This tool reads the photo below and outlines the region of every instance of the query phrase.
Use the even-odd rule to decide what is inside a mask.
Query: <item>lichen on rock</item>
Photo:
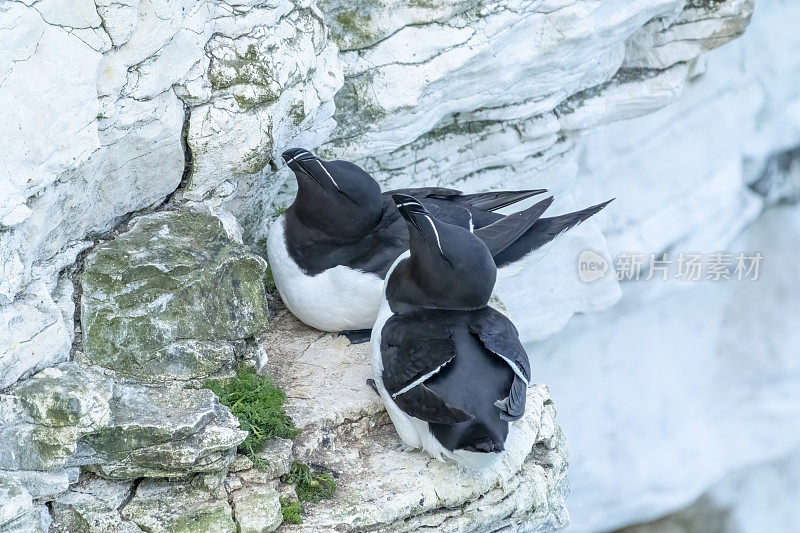
[[[117,384],[110,402],[112,414],[111,423],[80,438],[76,461],[87,469],[108,478],[131,479],[142,477],[177,477],[196,472],[216,472],[224,469],[233,460],[236,446],[245,438],[246,432],[238,430],[238,422],[228,409],[220,404],[210,391],[190,389],[174,386],[154,388]]]
[[[120,513],[122,518],[138,526],[141,530],[156,533],[235,533],[236,528],[224,489],[215,476],[195,477],[191,482],[177,482],[146,480],[139,484],[133,497]]]
[[[233,505],[233,509],[239,533],[262,533],[275,530],[283,521],[282,511],[278,493],[272,486],[250,486],[232,493],[231,498]]]
[[[109,478],[130,479],[141,477],[174,477],[200,472],[213,472],[225,469],[234,456],[236,447],[246,436],[229,410],[220,404],[211,391],[186,388],[177,385],[154,387],[128,382],[118,382],[104,374],[72,362],[43,371],[7,395],[2,395],[3,416],[0,420],[0,470],[19,472],[41,492],[55,481],[35,476],[36,470],[42,474],[79,466]]]
[[[269,314],[264,291],[265,261],[244,246],[230,239],[219,219],[213,216],[187,211],[157,213],[140,217],[127,232],[110,241],[102,243],[87,257],[82,278],[82,323],[85,359],[90,363],[126,376],[148,381],[183,380],[201,378],[229,373],[233,368],[236,352],[242,350],[246,339],[267,328]]]

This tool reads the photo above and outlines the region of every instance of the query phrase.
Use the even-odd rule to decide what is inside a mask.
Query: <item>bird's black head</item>
[[[372,231],[382,216],[382,199],[379,185],[369,174],[355,164],[344,161],[322,161],[307,150],[300,148],[293,148],[283,152],[282,156],[296,177],[298,186],[297,196],[289,210],[305,225],[337,239],[358,239]]]
[[[431,215],[429,211],[412,196],[396,194],[392,197],[408,226],[410,257],[403,269],[400,264],[390,277],[386,295],[395,310],[405,306],[441,309],[464,310],[478,309],[486,306],[494,288],[497,273],[494,261],[487,247],[480,239],[464,228],[442,222]]]

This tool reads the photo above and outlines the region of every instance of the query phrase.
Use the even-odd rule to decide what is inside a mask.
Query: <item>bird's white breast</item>
[[[436,459],[443,460],[442,455],[449,455],[449,453],[435,438],[430,431],[428,423],[415,417],[410,416],[400,409],[391,397],[382,381],[383,365],[381,350],[381,332],[386,322],[393,314],[385,297],[385,282],[381,292],[381,302],[378,314],[372,330],[371,341],[371,360],[374,379],[380,395],[389,415],[398,434],[405,445],[411,448],[421,448]],[[390,268],[386,277],[387,282],[398,263],[408,257],[410,253],[406,251],[398,257]]]
[[[340,265],[322,272],[314,276],[310,276],[303,272],[289,254],[285,242],[285,221],[282,215],[270,228],[267,244],[268,258],[275,282],[282,299],[291,312],[307,325],[323,331],[332,331],[370,329],[374,324],[380,303],[383,282],[378,275],[350,268]]]

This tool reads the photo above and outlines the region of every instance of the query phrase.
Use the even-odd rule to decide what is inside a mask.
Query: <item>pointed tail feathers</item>
[[[577,211],[553,217],[539,218],[525,234],[494,256],[496,266],[500,269],[518,261],[524,258],[533,252],[552,242],[563,233],[581,223],[600,211],[614,199]]]
[[[551,196],[524,210],[502,218],[493,223],[474,230],[474,234],[480,238],[487,246],[492,256],[496,256],[506,249],[526,233],[541,217],[546,210],[552,203],[554,198]]]

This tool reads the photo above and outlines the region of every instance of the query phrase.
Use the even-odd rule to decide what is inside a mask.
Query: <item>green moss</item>
[[[254,44],[247,47],[246,51],[230,59],[216,59],[209,65],[208,77],[212,87],[215,91],[222,91],[236,88],[236,86],[249,86],[250,90],[246,95],[241,89],[232,91],[232,95],[239,107],[246,110],[261,105],[269,104],[277,100],[279,96],[279,87],[269,62],[260,57]]]
[[[374,39],[374,35],[370,29],[370,24],[371,18],[369,14],[365,14],[356,10],[339,12],[336,16],[336,21],[344,33],[347,34],[345,39],[340,38],[336,39],[336,34],[334,37],[340,47],[346,49],[363,45],[369,43]]]
[[[274,276],[269,265],[267,267],[265,278],[265,290],[269,293],[273,293],[278,289],[275,283]]]
[[[41,429],[37,427],[34,431],[31,440],[31,444],[35,446],[36,452],[40,459],[41,464],[45,467],[54,467],[61,466],[65,458],[69,457],[74,451],[74,446],[59,439],[60,435],[55,431],[48,428]]]
[[[302,122],[305,119],[306,115],[303,102],[301,101],[293,105],[289,110],[288,114],[292,121],[295,126],[299,126]]]
[[[287,498],[281,496],[279,500],[280,501],[283,523],[290,524],[302,524],[301,511],[302,513],[302,504],[298,501],[291,501]]]
[[[374,73],[368,71],[348,79],[344,85],[334,97],[337,110],[341,110],[342,115],[337,115],[337,122],[342,140],[361,131],[363,124],[374,124],[386,117],[387,113],[385,109],[378,105],[371,89],[374,78]]]
[[[247,49],[245,53],[243,54],[242,58],[247,61],[256,61],[258,58],[257,50],[254,44],[250,44]]]
[[[273,383],[269,376],[258,375],[253,369],[243,369],[233,378],[225,380],[214,380],[206,382],[204,386],[214,392],[219,398],[220,402],[230,408],[232,412],[239,420],[241,429],[249,432],[248,436],[239,446],[239,451],[247,455],[256,466],[262,466],[266,463],[256,455],[267,441],[273,438],[294,438],[299,431],[284,411],[285,393]]]
[[[440,4],[434,1],[430,0],[409,0],[409,5],[416,7],[428,9],[434,9],[439,8]]]
[[[333,477],[328,473],[316,473],[312,472],[309,466],[296,460],[291,466],[289,474],[286,477],[286,482],[295,485],[295,491],[300,501],[316,502],[326,499],[332,498],[336,491],[337,487]]]
[[[272,94],[261,94],[255,98],[251,98],[239,93],[233,95],[233,97],[239,107],[244,110],[249,110],[262,105],[268,105],[277,100]]]
[[[218,71],[210,68],[208,74],[209,81],[213,89],[218,90],[222,89],[226,81],[225,77],[221,75]]]
[[[265,149],[260,146],[254,149],[246,156],[242,160],[238,168],[245,174],[257,174],[270,164],[271,159],[270,155],[271,149]],[[234,95],[234,98],[241,107],[245,109],[250,105],[249,101],[239,101],[239,96]],[[269,137],[271,138],[271,127]]]
[[[234,531],[234,525],[230,516],[224,509],[210,509],[205,511],[182,516],[166,528],[169,533],[214,533],[226,531]]]

